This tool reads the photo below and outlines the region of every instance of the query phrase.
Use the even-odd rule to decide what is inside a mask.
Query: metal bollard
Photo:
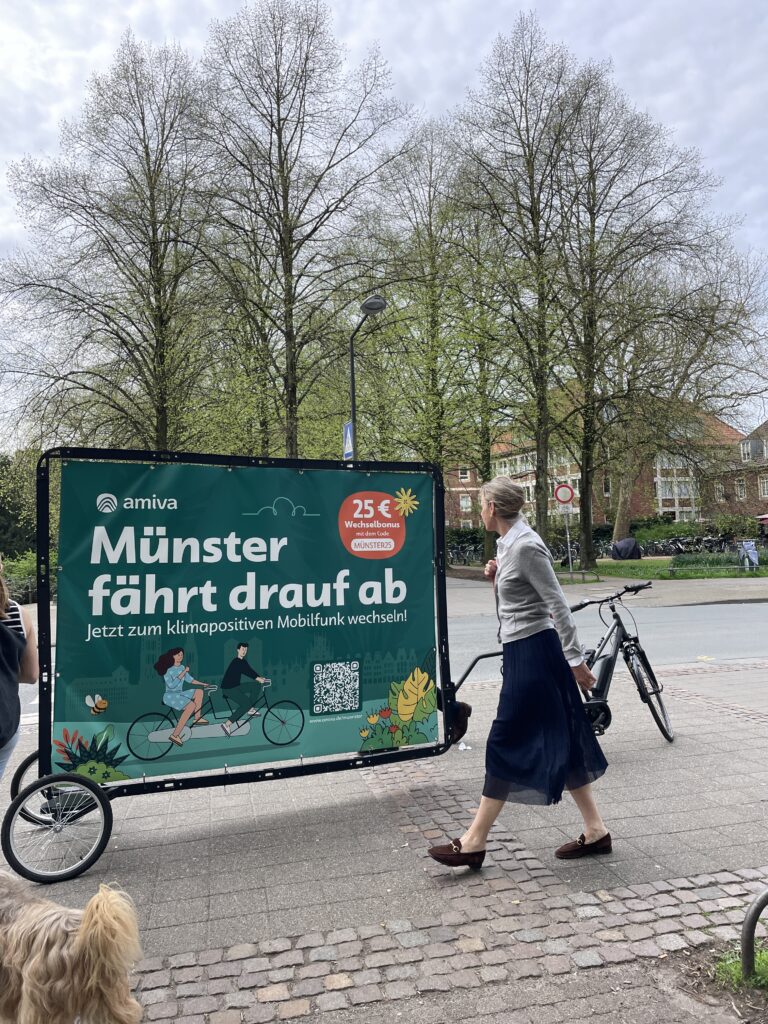
[[[750,906],[746,914],[742,928],[741,939],[741,956],[742,976],[745,981],[754,974],[755,966],[755,930],[762,911],[768,906],[768,888],[761,895],[757,896]]]

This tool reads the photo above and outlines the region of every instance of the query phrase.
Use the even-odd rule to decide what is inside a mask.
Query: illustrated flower
[[[379,714],[382,719],[387,719],[391,716],[392,712],[391,708],[385,707],[380,710]]]
[[[406,490],[403,486],[399,491],[396,491],[396,499],[395,504],[397,509],[400,514],[406,517],[415,511],[420,503],[413,493],[411,487]]]
[[[398,730],[398,726],[396,725],[390,725],[389,727],[389,731],[391,734],[395,734]]]
[[[367,720],[370,725],[374,725],[378,722],[379,718],[379,713],[375,713],[367,716]]]
[[[368,738],[370,734],[370,730],[366,729],[360,729],[359,732],[360,736],[364,739]]]

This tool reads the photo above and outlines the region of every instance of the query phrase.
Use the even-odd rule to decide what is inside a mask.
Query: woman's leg
[[[569,791],[575,802],[582,816],[584,823],[584,835],[586,843],[591,843],[606,835],[608,831],[601,817],[595,801],[591,784],[587,784],[581,787]]]
[[[190,700],[183,710],[176,726],[171,735],[176,737],[178,739],[184,726],[195,709],[195,704],[194,700]]]
[[[478,810],[472,823],[460,840],[462,851],[470,853],[486,849],[487,836],[500,813],[504,805],[505,801],[482,796]]]
[[[192,702],[194,706],[195,720],[197,721],[201,716],[201,710],[203,698],[203,693],[202,689],[198,688],[194,692],[194,696]]]

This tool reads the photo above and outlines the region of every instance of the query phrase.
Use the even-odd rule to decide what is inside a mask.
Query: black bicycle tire
[[[274,746],[284,746],[294,742],[301,734],[305,725],[303,709],[296,703],[289,700],[281,700],[270,705],[265,712],[262,724],[262,729],[265,739]],[[283,741],[278,741],[271,739],[267,732],[267,723],[276,708],[281,706],[285,707],[287,706],[298,711],[300,718],[301,724],[297,733],[287,740]]]
[[[40,751],[36,750],[24,758],[17,767],[13,774],[10,785],[10,789],[11,799],[15,799],[19,793],[25,786],[20,785],[25,773],[33,763],[37,762]],[[31,784],[27,781],[26,785]]]
[[[657,726],[664,737],[670,743],[674,741],[674,733],[665,704],[658,689],[658,682],[642,647],[637,645],[628,662],[628,668],[637,687],[643,702],[647,704]],[[655,688],[654,692],[649,692],[643,677],[638,675],[636,665],[632,662],[633,655],[637,659],[641,672],[644,672]]]
[[[4,816],[0,833],[0,846],[9,865],[20,875],[30,881],[42,884],[50,884],[75,878],[87,871],[102,855],[111,835],[113,820],[111,803],[100,787],[89,779],[74,773],[44,776],[21,791],[9,806]],[[101,808],[103,825],[97,844],[81,862],[69,869],[53,875],[37,871],[27,866],[17,855],[12,839],[12,830],[17,811],[36,790],[60,784],[79,785],[89,791]],[[29,820],[24,814],[18,814],[25,820]]]
[[[174,744],[169,739],[167,744],[160,753],[152,757],[145,756],[136,752],[131,744],[131,731],[142,719],[153,717],[159,721],[165,721],[169,723],[172,730],[176,723],[169,714],[158,711],[156,712],[148,712],[136,718],[129,727],[126,737],[126,743],[131,753],[137,760],[146,761],[154,761],[158,760],[167,754]]]

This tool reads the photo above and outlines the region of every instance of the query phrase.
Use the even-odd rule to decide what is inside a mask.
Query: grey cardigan
[[[549,551],[539,536],[529,528],[525,528],[504,546],[503,556],[499,561],[495,582],[497,609],[500,623],[499,640],[504,643],[524,638],[551,627],[553,623],[559,634],[564,653],[569,662],[577,663],[583,660],[582,648],[578,638],[576,627],[563,591],[555,575]]]

